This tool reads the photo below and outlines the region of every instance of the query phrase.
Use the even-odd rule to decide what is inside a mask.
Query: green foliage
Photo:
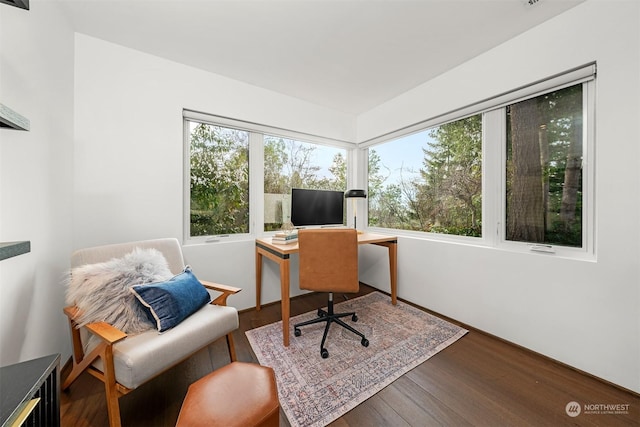
[[[264,189],[265,193],[273,193],[280,194],[286,191],[287,187],[289,186],[288,177],[281,172],[289,159],[285,150],[285,141],[281,138],[265,137],[264,144],[264,162],[265,166],[264,173]]]
[[[265,181],[264,185],[265,193],[284,194],[291,194],[291,188],[307,188],[344,191],[346,187],[346,161],[342,153],[336,154],[329,169],[332,177],[322,177],[319,173],[321,168],[314,161],[314,156],[317,146],[285,138],[269,136],[265,136]]]
[[[248,197],[249,177],[248,154],[248,136],[247,132],[198,123],[192,123],[190,151],[191,236],[239,233],[248,233],[249,202]]]
[[[190,187],[191,207],[190,212],[191,236],[249,233],[249,132],[200,123],[190,122]],[[329,169],[330,177],[319,175],[320,167],[314,163],[315,145],[273,136],[264,136],[264,194],[279,194],[284,197],[291,194],[291,188],[309,188],[344,191],[346,186],[346,160],[343,153],[336,154]],[[267,231],[280,229],[283,223],[264,224]]]
[[[369,210],[369,224],[382,227],[470,236],[481,236],[482,188],[482,146],[481,115],[476,115],[431,129],[425,137],[423,152],[423,167],[419,170],[419,178],[402,178],[400,183],[383,184],[388,179],[380,173],[384,168],[378,154],[372,149],[369,156],[370,201]]]

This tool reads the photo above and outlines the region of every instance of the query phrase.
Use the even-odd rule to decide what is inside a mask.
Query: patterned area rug
[[[321,359],[320,344],[325,324],[310,325],[301,328],[302,334],[299,338],[292,335],[288,349],[283,346],[281,321],[245,332],[260,364],[274,368],[276,374],[280,403],[292,426],[325,426],[369,398],[401,376],[462,337],[468,331],[399,301],[396,306],[391,305],[390,297],[376,292],[334,305],[336,312],[356,311],[359,320],[354,324],[348,316],[345,321],[364,333],[371,344],[366,348],[361,345],[359,337],[336,324],[332,324],[327,340],[326,347],[330,355],[328,359]],[[292,332],[293,324],[316,317],[317,313],[314,311],[290,318]]]

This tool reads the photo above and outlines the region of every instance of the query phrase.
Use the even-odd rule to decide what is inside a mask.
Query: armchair
[[[231,362],[237,360],[231,332],[238,328],[238,314],[235,308],[226,306],[226,301],[229,296],[239,292],[239,288],[201,281],[207,289],[217,293],[209,292],[212,300],[173,328],[160,334],[156,328],[130,335],[105,322],[97,322],[79,326],[80,309],[74,305],[66,306],[63,311],[69,319],[73,350],[73,368],[61,387],[67,390],[81,373],[86,371],[104,383],[110,427],[121,426],[119,403],[118,399],[222,337],[226,337]],[[71,268],[91,264],[100,263],[125,255],[136,248],[145,249],[153,248],[161,252],[167,262],[170,272],[177,275],[182,272],[185,266],[181,247],[177,239],[157,239],[83,249],[71,255]]]

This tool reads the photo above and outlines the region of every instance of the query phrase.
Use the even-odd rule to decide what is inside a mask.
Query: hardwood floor
[[[518,347],[471,329],[467,335],[431,358],[331,424],[335,427],[350,426],[463,426],[467,425],[482,426],[627,426],[640,425],[640,396],[608,384]],[[224,340],[220,340],[169,371],[120,399],[123,426],[174,427],[188,385],[215,369],[229,363]],[[103,384],[85,373],[61,397],[62,426],[76,426],[107,427],[108,423]],[[244,334],[247,330],[280,320],[280,304],[271,304],[259,311],[251,310],[240,313],[240,327],[234,334],[238,360],[258,363]],[[627,405],[627,414],[581,414],[576,417],[568,417],[565,407],[573,401],[583,404],[604,405]],[[317,309],[326,302],[326,294],[309,294],[292,299],[291,316]],[[376,290],[361,285],[360,295]],[[281,410],[281,426],[290,426]]]

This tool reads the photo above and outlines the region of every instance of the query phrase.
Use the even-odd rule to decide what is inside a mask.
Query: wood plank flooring
[[[380,426],[566,426],[640,426],[640,396],[618,388],[538,355],[475,330],[471,330],[463,338],[434,356],[331,424],[335,427]],[[120,399],[123,426],[174,427],[188,385],[215,369],[229,363],[224,340],[220,340],[167,372]],[[88,374],[83,374],[61,397],[62,426],[108,427],[103,384]],[[280,303],[265,306],[260,312],[251,310],[240,313],[240,327],[234,334],[238,360],[257,363],[244,331],[280,320]],[[627,414],[582,414],[569,418],[564,407],[573,400],[582,404],[615,404],[628,405]],[[326,303],[326,294],[309,294],[292,299],[291,316],[317,309]],[[365,294],[376,290],[363,284],[359,294]],[[290,426],[281,410],[281,426]]]

